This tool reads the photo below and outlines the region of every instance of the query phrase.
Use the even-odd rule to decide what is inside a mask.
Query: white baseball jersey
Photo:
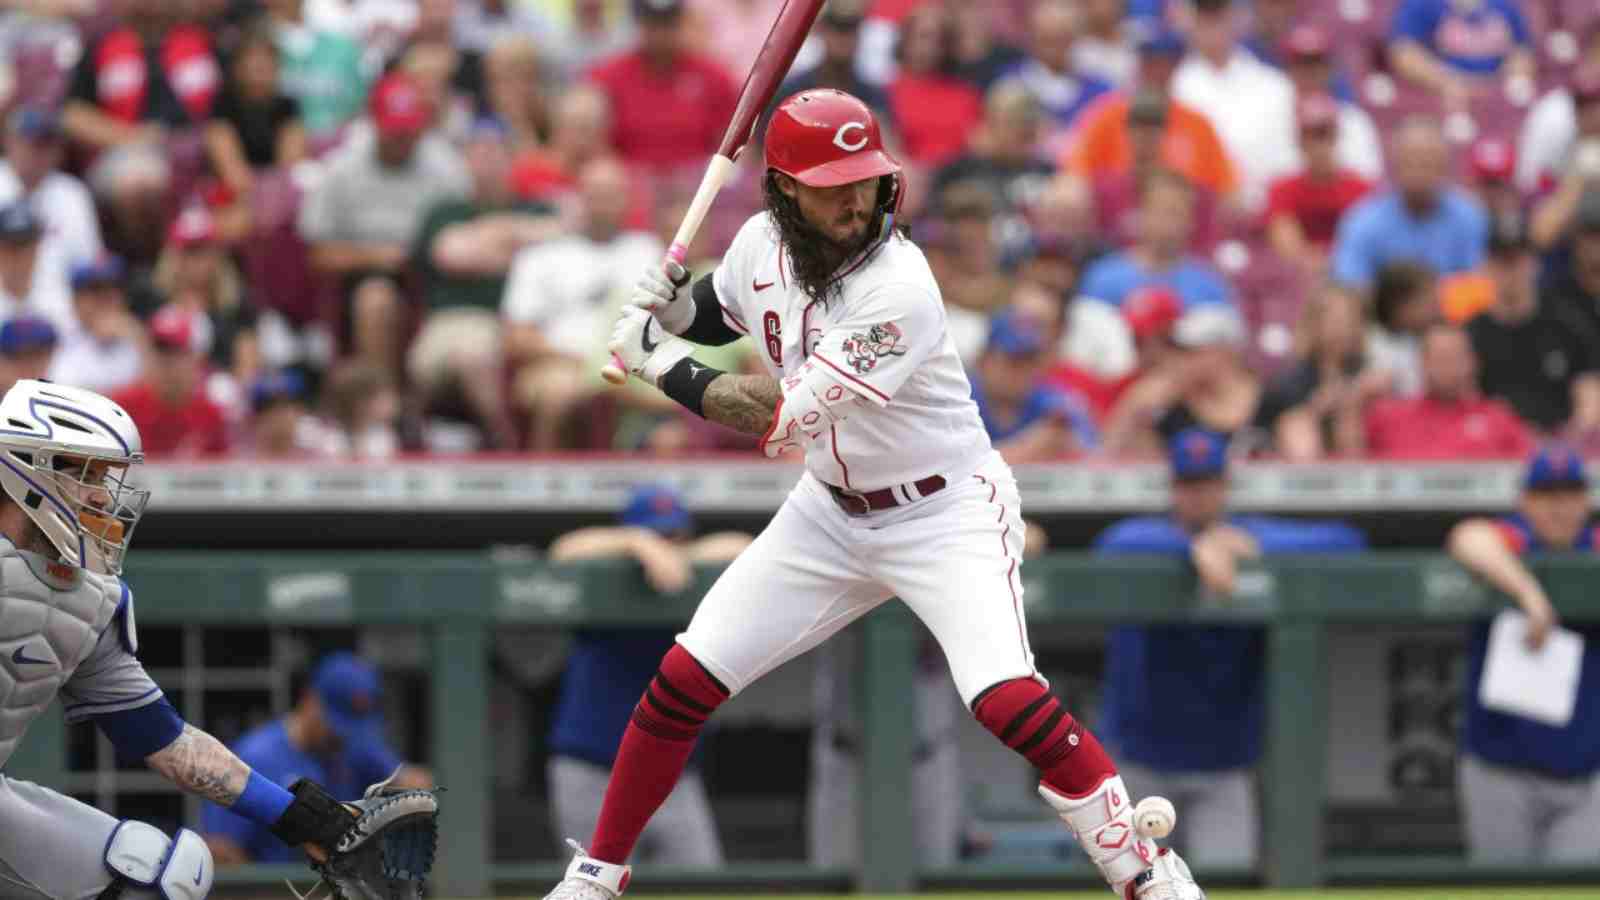
[[[806,446],[806,467],[818,479],[839,487],[867,491],[908,483],[936,474],[952,480],[966,477],[978,468],[991,448],[961,362],[949,333],[940,290],[921,250],[900,234],[843,269],[840,295],[824,304],[809,297],[794,281],[776,226],[763,211],[743,225],[712,278],[726,325],[752,338],[767,372],[781,381],[810,364],[867,402]]]

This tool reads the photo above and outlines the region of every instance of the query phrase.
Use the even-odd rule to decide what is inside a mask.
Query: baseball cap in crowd
[[[0,207],[0,240],[9,243],[26,243],[35,240],[42,234],[43,225],[30,204],[22,199]]]
[[[630,527],[646,528],[659,534],[681,533],[690,531],[693,526],[693,520],[680,495],[670,487],[663,485],[644,485],[634,489],[619,517],[621,524]]]
[[[259,413],[277,403],[286,401],[295,402],[305,401],[306,393],[305,378],[295,371],[280,371],[266,374],[257,379],[251,387],[250,398],[252,411]]]
[[[1308,24],[1300,24],[1290,29],[1281,42],[1280,49],[1283,57],[1289,62],[1312,61],[1324,59],[1330,53],[1331,45],[1327,32],[1317,26]]]
[[[70,274],[71,287],[75,291],[89,290],[94,288],[121,284],[125,273],[125,267],[120,257],[112,254],[102,254],[94,259],[75,262],[72,266]]]
[[[374,88],[371,96],[370,114],[379,133],[391,135],[419,133],[427,129],[432,113],[429,102],[419,86],[407,74],[397,72],[384,76]]]
[[[214,243],[219,237],[214,217],[205,206],[194,205],[186,208],[175,218],[169,228],[167,238],[168,242],[178,248],[186,249],[201,245]]]
[[[1173,331],[1173,340],[1178,346],[1191,349],[1219,345],[1242,345],[1246,339],[1244,324],[1238,313],[1224,304],[1208,303],[1183,313],[1177,321]]]
[[[1503,213],[1491,217],[1487,248],[1490,254],[1496,256],[1505,256],[1525,252],[1532,252],[1533,246],[1527,223],[1523,216],[1512,213]]]
[[[1499,138],[1481,138],[1472,145],[1469,152],[1469,166],[1474,180],[1481,182],[1510,182],[1516,166],[1516,155],[1514,147],[1507,141]]]
[[[1041,352],[1045,347],[1045,338],[1036,321],[1015,309],[1008,309],[997,314],[991,319],[986,348],[1010,356],[1026,356]]]
[[[202,355],[209,352],[212,336],[210,322],[203,314],[169,303],[161,308],[151,317],[148,328],[151,341],[158,349],[183,350]]]
[[[7,120],[7,127],[10,132],[32,140],[52,140],[61,136],[60,116],[52,109],[46,107],[29,105],[19,107],[12,112]]]
[[[1170,333],[1181,314],[1182,302],[1173,291],[1166,287],[1158,285],[1150,285],[1135,290],[1126,297],[1121,306],[1121,313],[1135,339],[1140,340],[1163,333]]]
[[[1181,57],[1187,51],[1183,37],[1177,31],[1164,27],[1155,27],[1147,30],[1140,35],[1137,42],[1137,53],[1142,56],[1165,57]]]
[[[1171,439],[1168,449],[1169,467],[1172,478],[1177,481],[1189,481],[1219,478],[1226,474],[1228,463],[1228,436],[1200,428],[1189,428],[1181,431]]]
[[[22,315],[14,317],[0,325],[0,356],[14,357],[36,351],[52,348],[57,345],[58,337],[56,330],[48,320],[37,316]]]
[[[635,19],[647,19],[660,20],[676,18],[681,15],[684,9],[683,0],[633,0],[632,7]]]
[[[1524,488],[1529,491],[1543,491],[1587,489],[1588,479],[1583,459],[1575,450],[1565,444],[1553,443],[1542,446],[1533,453],[1527,461],[1524,480]]]
[[[379,702],[381,698],[381,684],[377,669],[351,652],[336,652],[325,657],[317,664],[312,676],[312,688],[321,703],[323,717],[331,729],[347,747],[366,746],[382,742],[382,720]]]

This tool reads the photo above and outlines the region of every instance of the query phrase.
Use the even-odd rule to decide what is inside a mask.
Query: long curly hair
[[[880,242],[882,221],[895,189],[887,176],[880,182],[877,210],[861,238],[850,245],[841,245],[805,219],[796,200],[783,192],[779,186],[776,172],[768,171],[763,183],[765,206],[778,229],[780,238],[788,251],[792,278],[808,296],[826,305],[839,296],[843,286],[835,274],[842,263]]]

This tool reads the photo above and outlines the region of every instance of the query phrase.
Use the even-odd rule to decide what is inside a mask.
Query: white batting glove
[[[657,385],[660,376],[692,353],[693,346],[687,342],[664,332],[658,321],[643,309],[631,306],[624,309],[615,325],[608,345],[610,350],[623,364],[627,372],[652,385]]]
[[[696,305],[689,291],[683,290],[690,282],[690,273],[674,260],[666,259],[661,266],[651,266],[641,275],[627,304],[652,314],[669,333],[679,336],[691,326],[696,314]]]

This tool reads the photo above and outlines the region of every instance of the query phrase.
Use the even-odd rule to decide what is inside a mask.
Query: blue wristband
[[[294,799],[292,794],[256,772],[252,771],[243,792],[231,807],[232,811],[257,823],[270,826],[278,821]]]

